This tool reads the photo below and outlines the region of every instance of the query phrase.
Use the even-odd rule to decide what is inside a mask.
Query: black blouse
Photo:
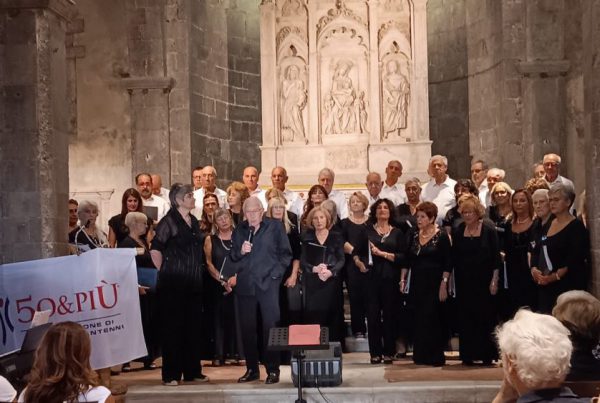
[[[109,227],[112,229],[115,234],[117,247],[119,243],[125,239],[128,235],[129,231],[127,227],[124,222],[124,218],[121,214],[117,214],[111,218],[108,222]],[[149,231],[153,224],[152,219],[148,218],[147,221],[148,225],[146,234],[142,235],[142,239],[145,239],[148,231]]]
[[[326,247],[325,252],[325,263],[334,276],[339,275],[341,270],[344,265],[344,256],[343,245],[344,241],[340,233],[332,231],[329,231],[329,235],[323,244],[318,241],[315,231],[311,229],[309,229],[302,234],[302,243],[315,243]],[[301,261],[301,265],[304,275],[311,275],[313,267],[306,259],[306,255],[302,254]]]
[[[387,234],[383,236],[376,231],[373,225],[369,225],[367,231],[369,241],[376,247],[384,252],[390,253],[394,254],[394,260],[391,261],[380,256],[372,255],[372,272],[378,277],[399,280],[401,268],[407,267],[406,254],[407,244],[405,234],[399,228],[391,227],[391,231]]]
[[[139,269],[140,267],[147,268],[153,268],[155,267],[148,249],[145,245],[143,246],[137,243],[134,239],[129,236],[127,236],[118,243],[118,248],[133,248],[144,247],[144,255],[136,255],[136,265]]]
[[[352,222],[349,218],[345,218],[340,223],[341,230],[344,242],[347,242],[353,246],[352,256],[358,256],[366,265],[368,254],[368,242],[367,229],[369,224],[366,222],[359,224]]]

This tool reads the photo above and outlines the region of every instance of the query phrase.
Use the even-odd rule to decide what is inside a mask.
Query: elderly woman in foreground
[[[515,317],[498,328],[497,333],[498,343],[502,358],[504,374],[503,385],[492,403],[501,403],[514,402],[520,403],[531,402],[589,402],[589,399],[578,398],[568,387],[561,387],[569,371],[569,364],[573,348],[569,336],[569,330],[557,319],[551,316],[535,313],[522,309],[516,313]]]

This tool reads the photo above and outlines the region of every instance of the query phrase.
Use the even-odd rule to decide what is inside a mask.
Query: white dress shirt
[[[487,183],[488,182],[484,179],[478,189],[479,193],[479,198],[484,208],[485,208],[491,204],[491,197]]]
[[[346,199],[346,195],[342,192],[334,189],[328,194],[328,198],[334,201],[336,205],[337,209],[338,217],[339,215],[340,220],[347,218],[349,214],[348,209],[348,204]]]
[[[159,189],[161,190],[159,196],[166,200],[169,204],[170,206],[170,201],[169,196],[170,190],[166,188],[162,187]]]
[[[157,221],[160,221],[166,214],[170,208],[170,204],[165,200],[161,197],[152,195],[147,199],[142,199],[144,206],[157,207]]]
[[[547,181],[549,186],[550,187],[551,187],[556,184],[561,184],[565,186],[570,186],[573,191],[575,191],[574,183],[569,179],[560,175],[558,175],[556,179],[552,182]]]
[[[300,218],[303,212],[304,202],[297,192],[290,190],[286,188],[283,192],[287,202],[287,210],[295,214]]]
[[[252,196],[256,196],[261,202],[265,211],[266,211],[268,203],[267,204],[266,195],[266,191],[260,188],[260,186],[256,186],[258,187],[253,191],[249,191],[251,197]]]
[[[392,201],[395,207],[408,201],[407,196],[403,185],[397,182],[395,185],[389,186],[384,182],[382,189],[379,195],[379,198],[386,198]]]
[[[212,192],[217,196],[219,207],[224,208],[228,208],[227,198],[227,194],[224,190],[217,188]],[[195,200],[195,207],[201,211],[202,211],[203,207],[203,199],[205,194],[205,190],[201,187],[193,192]]]
[[[440,225],[448,210],[455,206],[456,204],[454,189],[456,182],[447,175],[445,181],[438,185],[433,177],[423,188],[421,196],[423,201],[433,202],[438,208],[438,217],[437,221]]]

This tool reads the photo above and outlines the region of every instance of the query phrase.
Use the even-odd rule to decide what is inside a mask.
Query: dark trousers
[[[279,373],[280,355],[278,351],[270,351],[267,347],[269,332],[270,328],[277,327],[280,319],[279,298],[279,286],[277,283],[267,291],[256,290],[256,295],[251,296],[245,295],[235,295],[239,315],[243,346],[246,362],[247,369],[258,371],[259,367],[258,322],[257,313],[259,308],[262,320],[262,336],[261,345],[264,352],[264,364],[268,372],[274,372]]]
[[[351,328],[353,334],[360,333],[366,334],[366,327],[365,322],[368,299],[369,273],[361,273],[354,263],[351,258],[347,258],[346,269],[347,276],[346,279],[346,283],[349,296],[349,300],[351,317]]]
[[[201,375],[201,342],[202,296],[201,292],[166,289],[158,290],[158,301],[162,340],[161,344],[163,361],[162,366],[162,381],[167,382],[174,380],[180,381],[182,376],[184,380],[193,380]]]
[[[398,311],[400,308],[400,297],[398,281],[394,279],[378,278],[374,278],[370,280],[369,295],[369,299],[367,311],[368,332],[369,350],[372,357],[377,357],[383,355],[392,356],[396,353],[396,348],[395,344],[398,333],[397,329]]]

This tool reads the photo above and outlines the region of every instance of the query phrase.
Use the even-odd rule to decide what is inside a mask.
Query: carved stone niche
[[[261,148],[262,168],[261,183],[269,183],[270,169],[277,165],[286,166],[290,185],[308,186],[314,184],[318,170],[327,165],[336,172],[336,184],[362,184],[368,171],[383,172],[389,159],[399,159],[403,162],[405,176],[418,176],[425,180],[427,163],[431,153],[428,125],[426,0],[263,0],[261,4],[261,78],[263,143]]]

